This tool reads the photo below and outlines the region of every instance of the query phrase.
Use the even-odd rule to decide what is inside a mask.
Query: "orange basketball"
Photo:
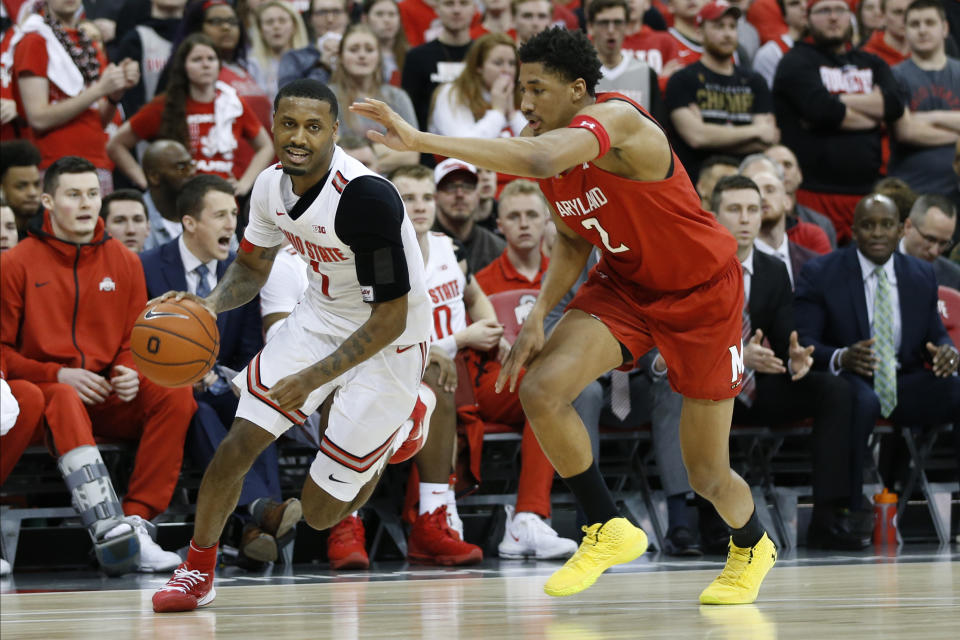
[[[171,299],[148,307],[138,319],[131,332],[131,350],[139,371],[153,382],[165,387],[178,387],[187,386],[202,379],[215,364],[219,349],[219,332],[215,321],[208,311],[196,302],[185,298],[176,302]]]

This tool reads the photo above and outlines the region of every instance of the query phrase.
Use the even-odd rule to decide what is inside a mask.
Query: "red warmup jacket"
[[[39,218],[30,226],[29,237],[0,257],[0,337],[3,344],[8,376],[34,382],[56,382],[61,367],[82,368],[110,378],[112,366],[118,364],[135,369],[130,348],[130,335],[134,322],[147,304],[145,279],[139,258],[120,242],[105,233],[102,219],[98,219],[94,237],[90,243],[78,245],[57,239],[53,234],[48,212],[44,211],[41,225]]]

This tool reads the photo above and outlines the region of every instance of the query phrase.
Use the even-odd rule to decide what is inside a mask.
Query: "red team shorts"
[[[710,281],[692,289],[676,292],[658,292],[643,288],[619,276],[601,260],[566,309],[578,309],[599,319],[628,350],[635,360],[657,346],[667,365],[669,380],[673,389],[684,396],[697,399],[721,400],[735,397],[739,394],[742,371],[742,319],[744,295],[742,269],[739,261],[734,256],[729,265]],[[628,370],[634,368],[634,362],[626,362],[619,369]]]

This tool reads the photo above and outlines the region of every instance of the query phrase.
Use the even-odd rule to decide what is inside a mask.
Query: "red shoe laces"
[[[174,573],[174,576],[159,590],[164,591],[178,591],[183,593],[187,593],[195,586],[206,580],[208,574],[200,572],[199,570],[189,570],[182,568],[177,568]]]

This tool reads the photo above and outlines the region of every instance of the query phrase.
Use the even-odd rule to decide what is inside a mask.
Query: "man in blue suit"
[[[175,203],[184,229],[180,237],[141,254],[149,297],[156,297],[168,291],[189,291],[203,297],[210,293],[236,256],[229,248],[237,226],[237,207],[231,184],[217,176],[201,175],[191,179],[183,185]],[[218,315],[217,324],[220,335],[220,348],[217,363],[205,379],[193,385],[198,408],[187,437],[186,451],[202,466],[206,466],[224,437],[237,409],[238,399],[229,382],[263,346],[258,296],[245,306]],[[301,514],[299,502],[295,498],[281,504],[276,445],[271,445],[258,459],[246,477],[237,513],[246,523],[240,545],[241,550],[247,557],[263,562],[275,561],[278,554],[277,540],[292,531]]]
[[[880,416],[899,424],[934,424],[951,422],[960,429],[960,379],[955,375],[960,358],[942,323],[937,310],[937,284],[931,265],[896,251],[902,230],[896,205],[886,196],[876,194],[865,197],[856,207],[852,231],[856,244],[810,261],[802,269],[796,288],[796,321],[802,342],[814,346],[815,367],[846,377],[854,395],[854,413],[858,438],[864,444]],[[854,447],[852,466],[853,496],[862,496],[862,475],[865,446]]]

